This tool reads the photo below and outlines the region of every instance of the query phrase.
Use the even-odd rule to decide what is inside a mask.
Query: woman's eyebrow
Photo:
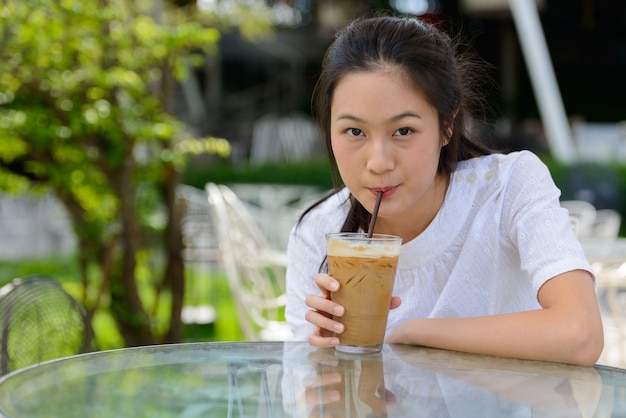
[[[364,122],[364,120],[353,115],[343,113],[345,114],[339,114],[336,118],[336,120],[341,120],[345,119],[350,120],[357,122]]]
[[[422,116],[419,114],[411,111],[407,111],[391,117],[388,122],[392,122],[404,119],[405,118],[417,118],[422,119]],[[357,122],[365,122],[365,120],[351,114],[344,113],[338,115],[335,120],[351,120]]]
[[[410,111],[406,111],[408,112],[404,112],[391,118],[390,117],[390,121],[395,121],[403,119],[409,117],[422,119],[422,117],[420,114]]]

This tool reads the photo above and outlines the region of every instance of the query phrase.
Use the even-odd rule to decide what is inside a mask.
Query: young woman
[[[326,232],[366,230],[378,191],[384,192],[374,232],[401,236],[403,241],[386,334],[386,343],[412,344],[491,355],[589,365],[595,364],[603,349],[603,334],[592,271],[571,227],[567,211],[559,206],[559,192],[544,164],[532,152],[494,153],[468,134],[469,109],[475,96],[468,81],[482,74],[461,62],[448,35],[414,18],[383,16],[357,20],[340,32],[326,54],[314,96],[315,109],[332,166],[340,176],[340,186],[334,194],[310,208],[291,232],[288,250],[287,293],[288,301],[286,315],[295,337],[319,347],[335,347],[344,326],[332,320],[333,315],[342,315],[345,309],[330,300],[330,293],[338,289],[338,282],[323,272]]]

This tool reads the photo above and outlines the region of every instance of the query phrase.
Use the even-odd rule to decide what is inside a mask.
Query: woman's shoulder
[[[463,180],[473,181],[479,178],[483,178],[487,180],[496,179],[501,180],[522,175],[545,175],[548,171],[547,167],[539,157],[531,151],[524,150],[507,153],[495,153],[459,162],[453,171],[452,175],[452,179],[456,181]]]
[[[453,171],[464,171],[483,168],[486,169],[513,170],[519,167],[524,167],[529,166],[536,167],[545,165],[537,155],[531,151],[526,150],[507,153],[495,153],[466,160],[459,162],[455,170]]]
[[[464,208],[470,202],[474,202],[476,206],[485,206],[486,202],[491,202],[495,204],[503,204],[501,198],[508,199],[515,199],[521,195],[530,198],[540,195],[550,193],[556,189],[547,167],[536,154],[529,151],[518,151],[505,154],[496,153],[460,162],[451,174],[450,187],[448,194],[450,203],[456,202],[455,211],[469,210]]]

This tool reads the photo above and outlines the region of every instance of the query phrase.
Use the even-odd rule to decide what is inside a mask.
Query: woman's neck
[[[438,175],[433,185],[432,199],[425,199],[420,211],[414,217],[399,220],[379,218],[376,224],[375,232],[399,236],[403,238],[403,243],[407,243],[421,234],[430,224],[434,220],[442,206],[449,186],[449,175]]]

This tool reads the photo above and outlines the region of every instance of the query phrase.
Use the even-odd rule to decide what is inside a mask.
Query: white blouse
[[[576,268],[593,272],[572,229],[567,211],[559,203],[560,191],[554,183],[547,168],[536,155],[528,151],[507,154],[494,154],[460,162],[451,175],[451,180],[443,204],[435,218],[422,234],[402,246],[393,294],[401,297],[402,305],[389,313],[387,333],[405,321],[417,318],[452,317],[467,317],[515,312],[542,308],[537,301],[538,290],[548,279]],[[339,232],[349,209],[349,192],[345,188],[308,213],[291,231],[288,247],[286,318],[292,329],[295,340],[306,340],[314,327],[303,318],[308,308],[304,303],[305,295],[321,293],[313,279],[325,257],[325,233]]]

